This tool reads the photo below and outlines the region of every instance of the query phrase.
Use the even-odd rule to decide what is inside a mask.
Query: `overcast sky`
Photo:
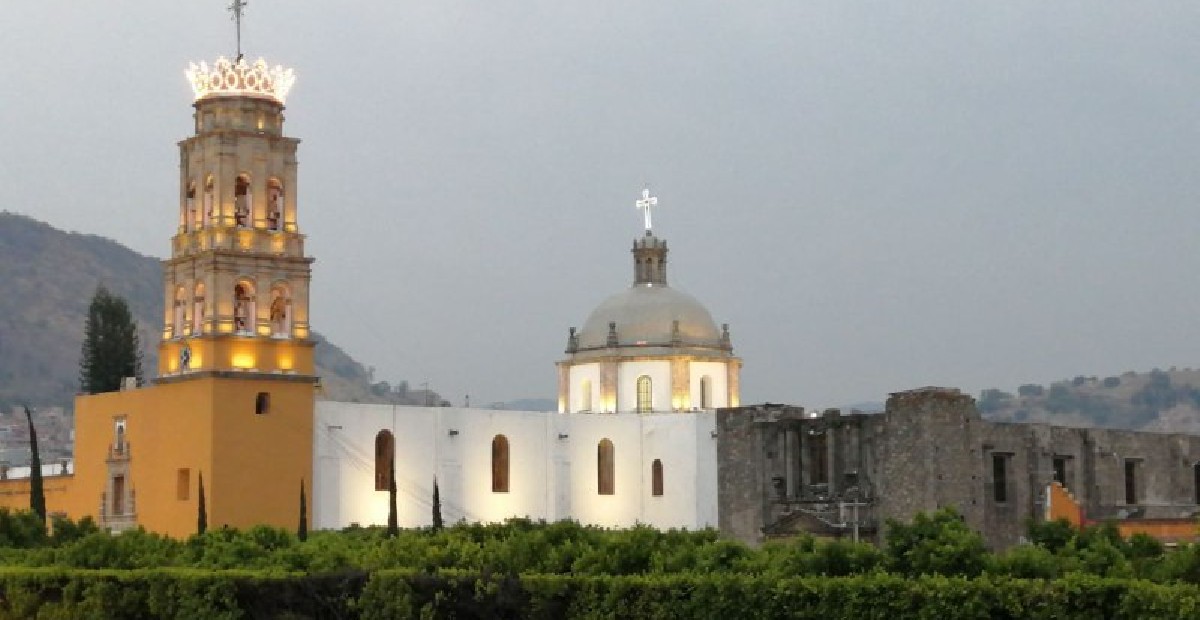
[[[735,352],[744,358],[743,400],[822,406],[885,398],[885,393],[929,384],[970,390],[1137,369],[1200,366],[1200,218],[1200,64],[1200,8],[1193,2],[845,2],[662,0],[479,0],[318,2],[311,0],[250,0],[244,30],[246,54],[297,69],[284,130],[300,139],[300,220],[314,264],[312,325],[376,371],[376,379],[428,384],[456,404],[552,396],[569,326],[581,326],[594,305],[631,283],[630,243],[642,226],[633,202],[646,182],[660,199],[654,229],[671,243],[671,283],[704,301],[718,323],[730,322]],[[0,5],[0,206],[63,228],[106,236],[152,256],[165,256],[177,220],[178,142],[193,130],[186,63],[233,54],[234,38],[225,0],[37,1]]]

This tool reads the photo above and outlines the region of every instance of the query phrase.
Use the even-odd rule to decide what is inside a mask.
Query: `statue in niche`
[[[275,291],[270,308],[270,318],[273,333],[277,335],[286,335],[287,329],[287,302],[281,292]]]
[[[270,194],[268,204],[268,212],[267,216],[268,230],[277,231],[281,229],[281,224],[283,205],[283,197],[280,188],[272,186],[270,190]]]

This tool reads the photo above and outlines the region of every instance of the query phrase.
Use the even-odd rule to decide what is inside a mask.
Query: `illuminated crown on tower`
[[[240,58],[235,62],[222,56],[211,67],[205,62],[191,63],[185,74],[194,92],[196,101],[212,97],[233,96],[244,96],[270,99],[282,104],[295,81],[294,70],[277,65],[273,69],[261,58],[251,64]]]

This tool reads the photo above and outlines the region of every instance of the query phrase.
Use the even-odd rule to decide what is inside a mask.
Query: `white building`
[[[587,524],[625,528],[641,522],[662,528],[717,526],[715,408],[737,406],[740,360],[733,355],[727,326],[719,330],[707,310],[695,299],[666,285],[666,242],[651,234],[649,208],[655,202],[645,191],[637,206],[647,209],[645,237],[634,241],[634,285],[598,305],[579,332],[571,328],[566,359],[559,362],[559,412],[524,412],[483,409],[423,408],[318,401],[314,427],[313,526],[322,528],[386,524],[389,510],[389,482],[394,474],[398,497],[398,520],[401,526],[430,525],[435,478],[444,521],[499,521],[513,516],[547,520],[572,519]]]

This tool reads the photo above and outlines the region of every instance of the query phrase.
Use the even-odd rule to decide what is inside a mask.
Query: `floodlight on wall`
[[[569,438],[569,435],[565,433],[559,433],[557,436],[559,440],[565,440]]]
[[[448,435],[452,437],[458,435],[459,431],[455,429],[449,429],[448,431]]]

